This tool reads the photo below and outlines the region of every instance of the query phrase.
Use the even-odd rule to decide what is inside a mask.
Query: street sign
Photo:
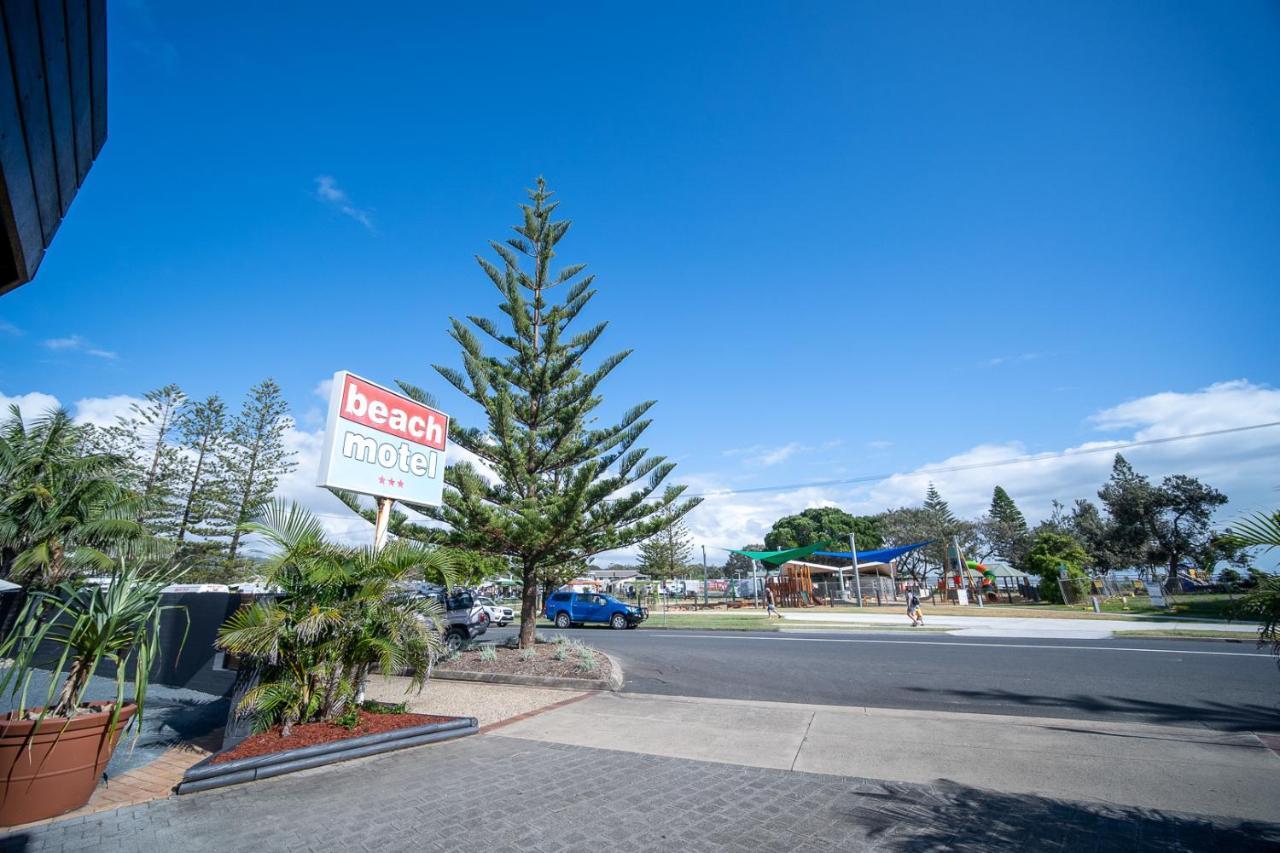
[[[333,380],[318,485],[414,504],[440,505],[442,498],[449,416],[346,371],[338,371]]]

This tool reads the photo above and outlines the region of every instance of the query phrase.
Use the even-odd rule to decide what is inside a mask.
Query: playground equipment
[[[780,575],[766,579],[767,587],[772,590],[777,604],[786,607],[809,607],[818,604],[813,586],[811,569],[808,565],[792,563],[783,565]]]

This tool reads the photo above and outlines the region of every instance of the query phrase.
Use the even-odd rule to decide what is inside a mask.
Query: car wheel
[[[627,620],[623,613],[615,613],[611,619],[611,627],[616,630],[624,630],[627,626]]]
[[[565,612],[560,612],[556,617],[555,622],[556,628],[565,629],[569,628],[571,623],[569,615]]]
[[[455,632],[450,632],[446,635],[445,642],[446,648],[451,652],[459,651],[463,643],[463,640],[461,635]]]

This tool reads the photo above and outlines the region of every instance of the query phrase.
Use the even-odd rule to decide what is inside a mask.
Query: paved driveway
[[[979,851],[1002,850],[1274,850],[1280,843],[1280,826],[1029,796],[1011,796],[951,782],[928,784],[890,783],[531,741],[489,734],[230,788],[161,801],[0,837],[0,851],[225,851],[229,850],[526,851],[821,851],[842,850]]]

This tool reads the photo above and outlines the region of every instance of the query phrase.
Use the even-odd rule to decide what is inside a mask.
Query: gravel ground
[[[412,712],[456,716],[474,716],[482,727],[582,695],[581,691],[507,685],[451,681],[432,679],[421,694],[405,693],[409,683],[409,678],[374,676],[366,688],[367,698],[390,703],[406,702]]]

